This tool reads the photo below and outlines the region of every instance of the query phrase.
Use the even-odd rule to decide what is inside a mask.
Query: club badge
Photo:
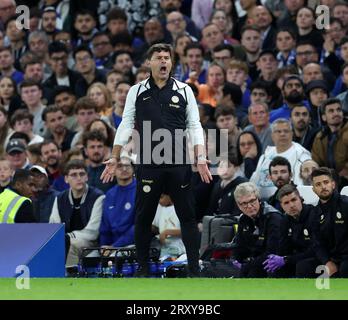
[[[149,185],[145,185],[144,187],[143,185],[143,190],[145,193],[149,193],[151,191],[151,187]]]
[[[336,215],[338,219],[341,219],[342,217],[341,213],[339,212],[338,211]]]
[[[128,210],[131,209],[132,205],[131,207],[131,203],[127,202],[124,207],[127,211]]]
[[[179,101],[179,97],[177,96],[172,96],[171,101],[174,103],[178,103]]]
[[[308,236],[309,234],[308,230],[306,229],[304,229],[303,232],[305,236]]]

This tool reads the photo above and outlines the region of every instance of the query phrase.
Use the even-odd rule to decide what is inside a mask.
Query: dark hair
[[[262,153],[262,144],[258,136],[254,132],[246,130],[240,133],[237,139],[236,146],[238,158],[238,160],[240,164],[243,163],[244,160],[242,155],[240,151],[240,140],[242,136],[248,134],[252,136],[256,144],[257,150],[257,154],[255,160],[256,164]],[[250,178],[249,176],[248,178]]]
[[[199,49],[201,52],[203,57],[204,53],[204,47],[198,42],[191,42],[193,43],[189,43],[184,49],[184,56],[187,56],[187,52],[192,49]]]
[[[67,46],[63,43],[59,41],[54,41],[49,44],[48,49],[49,56],[51,57],[53,53],[58,53],[63,52],[67,54],[69,53]]]
[[[236,114],[233,109],[227,106],[222,105],[218,105],[216,108],[214,115],[214,116],[217,121],[218,117],[223,116],[231,115],[236,118]]]
[[[78,114],[79,110],[88,110],[93,109],[96,113],[98,109],[96,103],[90,98],[86,96],[85,96],[78,99],[75,105],[75,114]]]
[[[54,98],[59,95],[63,93],[66,93],[70,95],[74,95],[75,97],[75,94],[72,89],[68,86],[56,86],[54,89],[54,95],[53,93]]]
[[[21,66],[24,72],[25,72],[26,67],[30,65],[38,64],[42,65],[42,60],[35,54],[33,54],[33,56],[29,58],[27,59],[29,60],[24,61],[22,66],[21,64]]]
[[[117,82],[115,86],[115,89],[117,89],[119,85],[124,84],[128,84],[126,85],[132,86],[130,82],[125,80],[120,80],[122,81]]]
[[[234,49],[232,45],[227,43],[222,43],[224,44],[220,44],[216,46],[213,50],[214,54],[215,52],[219,52],[223,50],[228,50],[230,53],[232,58],[234,55]]]
[[[66,176],[69,174],[70,170],[77,169],[83,169],[87,174],[87,167],[84,162],[83,160],[79,160],[75,159],[68,162],[64,167],[63,171],[63,175]]]
[[[17,139],[21,139],[25,141],[27,143],[25,144],[29,144],[30,140],[29,136],[26,133],[22,132],[15,132],[10,136],[9,140]]]
[[[94,131],[87,131],[83,134],[82,141],[84,143],[82,143],[85,148],[87,147],[88,141],[92,141],[96,140],[103,143],[105,146],[106,144],[106,140],[102,133],[96,130],[92,130]]]
[[[133,38],[131,34],[126,30],[121,32],[120,32],[115,35],[111,38],[111,45],[114,47],[119,44],[125,44],[129,46],[132,46],[133,40]],[[127,52],[131,53],[128,51],[127,51]]]
[[[17,169],[14,174],[12,180],[11,185],[14,186],[18,183],[22,183],[27,182],[29,178],[33,176],[32,172],[28,170],[22,169]]]
[[[298,190],[295,185],[291,184],[287,184],[283,186],[279,189],[279,190],[277,194],[277,200],[280,201],[285,196],[289,195],[293,193],[296,193],[301,199],[301,197]]]
[[[115,63],[118,56],[124,54],[126,54],[129,55],[132,59],[132,55],[129,51],[125,50],[118,50],[116,51],[115,51],[112,57],[112,62]]]
[[[291,165],[289,161],[285,158],[280,156],[275,156],[277,157],[273,158],[269,165],[269,174],[271,174],[271,168],[279,165],[282,166],[287,166],[290,175],[291,173]]]
[[[10,123],[11,127],[15,127],[14,126],[17,121],[21,121],[25,119],[27,119],[29,120],[31,124],[33,124],[34,116],[26,109],[19,109],[14,112],[15,113],[11,116]]]
[[[40,152],[42,156],[42,148],[47,145],[52,144],[53,144],[58,148],[56,149],[60,150],[60,148],[58,144],[53,140],[44,140],[40,145]]]
[[[253,81],[250,87],[250,92],[251,92],[255,89],[261,89],[265,91],[268,96],[270,95],[270,87],[265,81],[259,80]]]
[[[233,165],[235,166],[239,166],[241,163],[240,161],[239,163],[239,158],[237,153],[234,148],[228,151],[228,162]]]
[[[319,167],[321,168],[314,169],[311,174],[311,178],[313,182],[313,178],[316,177],[324,175],[329,177],[331,180],[335,181],[336,179],[334,172],[334,170],[327,167]]]
[[[106,19],[107,17],[107,23],[112,20],[122,20],[127,21],[127,15],[123,9],[117,6],[116,6],[110,10],[109,11],[107,14]]]
[[[245,31],[252,30],[257,32],[261,34],[261,32],[259,28],[255,25],[251,24],[247,24],[243,26],[240,33],[242,37],[242,35],[243,35]]]
[[[348,36],[344,36],[341,40],[340,42],[340,46],[341,46],[348,42]]]
[[[86,45],[81,45],[79,46],[74,50],[73,54],[73,58],[76,59],[76,54],[82,51],[88,52],[88,54],[89,54],[91,58],[93,58],[93,54],[91,49]]]
[[[102,36],[106,36],[110,41],[110,37],[108,33],[104,31],[99,31],[95,33],[92,37],[92,41],[96,38]]]
[[[60,111],[62,112],[61,108],[57,107],[59,106],[54,105],[50,105],[45,108],[44,109],[42,113],[42,120],[46,122],[47,114],[51,113],[55,113]]]
[[[20,85],[20,90],[21,90],[26,87],[29,87],[36,86],[40,89],[38,90],[42,90],[42,88],[41,84],[37,81],[33,79],[26,79],[22,81]]]
[[[293,38],[296,42],[297,38],[296,34],[292,28],[284,27],[279,28],[276,32],[276,36],[277,35],[281,32],[285,32],[289,33],[292,38]]]
[[[172,46],[168,44],[163,43],[159,43],[151,46],[148,50],[146,55],[149,60],[150,60],[155,52],[159,52],[163,51],[165,52],[169,52],[170,55],[172,60],[174,59],[174,54]]]
[[[224,97],[230,95],[231,99],[237,108],[240,104],[241,106],[243,95],[241,88],[237,85],[233,83],[227,82],[223,85],[223,87],[222,91]]]
[[[95,21],[97,20],[94,12],[88,9],[79,9],[75,14],[74,18],[74,22],[76,21],[77,17],[77,16],[82,15],[88,15],[92,17]]]
[[[327,99],[322,103],[320,107],[320,111],[322,115],[325,114],[326,108],[329,105],[335,104],[339,104],[342,108],[342,104],[340,99],[336,98],[329,98]]]
[[[0,47],[0,52],[7,51],[11,54],[12,57],[12,50],[10,46],[2,46],[4,47]]]
[[[115,133],[112,127],[109,126],[107,122],[102,119],[98,118],[96,119],[95,119],[87,126],[86,131],[90,131],[92,126],[95,122],[99,122],[103,123],[106,128],[107,134],[107,138],[104,137],[106,146],[111,147],[113,147],[114,137],[115,137]],[[92,131],[96,131],[98,130],[94,130]]]

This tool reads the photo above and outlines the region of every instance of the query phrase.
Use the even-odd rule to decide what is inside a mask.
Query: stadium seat
[[[343,187],[340,193],[342,195],[348,196],[348,186],[344,186],[346,187]]]
[[[297,188],[302,198],[304,199],[304,203],[307,204],[317,205],[319,198],[314,192],[312,188],[312,186],[297,186]]]

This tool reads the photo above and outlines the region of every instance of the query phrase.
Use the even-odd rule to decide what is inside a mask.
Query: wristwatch
[[[207,161],[207,159],[205,155],[201,154],[197,156],[197,162],[203,161]]]

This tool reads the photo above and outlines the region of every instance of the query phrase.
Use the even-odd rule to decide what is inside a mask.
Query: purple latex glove
[[[279,269],[285,265],[284,257],[276,255],[270,255],[269,254],[268,259],[265,260],[263,264],[266,271],[272,273]]]
[[[233,260],[232,263],[233,266],[238,269],[241,269],[242,266],[243,265],[236,260]]]

